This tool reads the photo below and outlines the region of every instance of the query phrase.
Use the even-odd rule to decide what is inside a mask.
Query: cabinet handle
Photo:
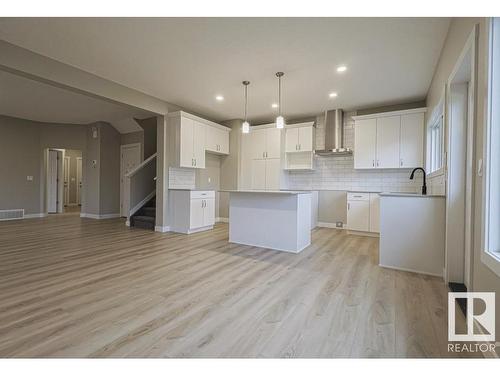
[[[299,150],[301,150],[301,144],[297,145],[299,146]]]
[[[268,156],[268,152],[266,150],[265,155],[266,153],[266,159]]]
[[[377,160],[377,164],[376,162],[377,168],[379,165],[379,160]]]
[[[375,162],[376,161],[372,160],[372,166],[375,167]]]
[[[263,158],[265,158],[265,152],[263,152]]]
[[[404,160],[400,159],[400,166],[403,166],[403,161]]]

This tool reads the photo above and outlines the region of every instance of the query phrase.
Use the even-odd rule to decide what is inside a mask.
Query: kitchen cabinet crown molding
[[[361,115],[352,116],[352,119],[356,120],[373,119],[377,118],[394,116],[407,114],[427,112],[427,107],[422,107],[420,108],[416,108],[412,109],[402,110],[386,112],[375,113],[371,114]]]
[[[195,115],[189,113],[184,111],[178,111],[174,112],[168,113],[167,117],[169,118],[182,117],[188,118],[199,122],[216,128],[222,130],[229,132],[233,129],[214,122]]]

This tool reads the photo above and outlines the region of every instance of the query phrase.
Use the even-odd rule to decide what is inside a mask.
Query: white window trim
[[[445,172],[445,130],[444,107],[444,91],[439,102],[433,110],[430,117],[426,127],[426,147],[427,151],[426,154],[427,156],[426,161],[427,169],[430,170],[432,163],[431,159],[433,155],[431,149],[432,145],[431,138],[431,130],[433,123],[434,125],[440,116],[442,120],[441,148],[441,167],[434,171],[427,173],[427,178],[431,178],[443,175]]]
[[[484,133],[483,162],[483,174],[484,178],[483,183],[483,212],[482,212],[484,224],[483,223],[481,261],[498,276],[500,276],[500,253],[495,252],[488,249],[489,219],[490,183],[489,178],[491,165],[490,161],[491,153],[491,129],[493,125],[492,116],[493,88],[491,83],[493,72],[493,36],[494,18],[490,18],[488,32],[488,62],[487,73],[488,77],[487,82],[487,101],[486,128]],[[496,21],[500,24],[500,20]],[[500,61],[496,63],[500,65]]]

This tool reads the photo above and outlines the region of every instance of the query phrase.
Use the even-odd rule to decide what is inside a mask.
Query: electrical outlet
[[[341,221],[337,221],[336,224],[336,228],[343,228],[343,222]]]

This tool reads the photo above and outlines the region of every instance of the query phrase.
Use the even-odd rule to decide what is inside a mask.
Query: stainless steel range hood
[[[316,150],[315,153],[320,156],[343,156],[352,154],[352,150],[348,148],[344,148],[343,140],[344,136],[343,115],[343,111],[340,109],[325,111],[325,149],[321,150]]]

